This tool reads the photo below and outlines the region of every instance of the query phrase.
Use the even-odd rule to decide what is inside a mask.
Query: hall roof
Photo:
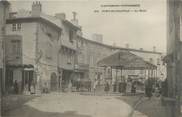
[[[124,69],[129,70],[133,70],[150,69],[155,69],[158,67],[146,61],[142,58],[128,51],[122,50],[123,51],[119,51],[106,57],[99,61],[97,62],[98,66],[105,67],[110,67]]]

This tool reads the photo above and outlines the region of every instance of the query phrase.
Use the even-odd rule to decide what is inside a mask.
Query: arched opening
[[[54,71],[51,75],[50,87],[51,91],[56,91],[57,89],[57,84],[58,84],[57,80],[57,76],[55,72]]]

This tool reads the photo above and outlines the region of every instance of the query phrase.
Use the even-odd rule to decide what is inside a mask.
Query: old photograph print
[[[0,102],[1,117],[181,117],[181,109],[182,49],[181,28],[182,0],[90,0],[42,0],[38,1],[30,0],[0,0],[0,68],[1,98]]]

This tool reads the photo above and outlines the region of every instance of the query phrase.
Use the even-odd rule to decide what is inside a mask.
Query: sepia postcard
[[[182,0],[39,0],[0,0],[0,80],[1,86],[0,107],[1,117],[182,117],[181,112],[181,108],[182,102],[181,97],[182,87],[182,35],[181,31],[182,23]]]

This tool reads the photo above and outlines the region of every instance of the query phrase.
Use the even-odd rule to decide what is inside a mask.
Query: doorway
[[[56,73],[54,71],[51,75],[50,87],[51,91],[56,91],[57,89],[58,82]]]

